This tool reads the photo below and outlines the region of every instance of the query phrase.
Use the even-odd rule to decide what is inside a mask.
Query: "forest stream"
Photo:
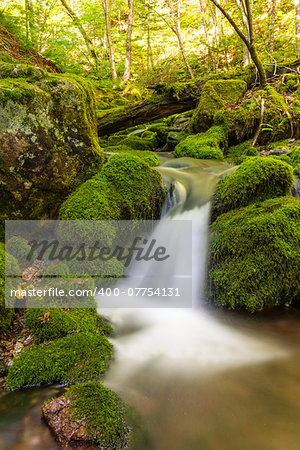
[[[299,374],[298,369],[300,336],[299,325],[299,309],[282,307],[273,313],[257,313],[251,316],[213,309],[205,303],[206,256],[209,201],[218,179],[234,169],[225,162],[187,158],[171,159],[161,153],[159,170],[165,179],[175,186],[173,198],[168,196],[159,227],[161,233],[166,232],[168,219],[193,220],[193,309],[142,308],[136,309],[106,309],[105,313],[112,321],[117,331],[117,336],[111,339],[116,349],[116,359],[104,379],[104,383],[118,393],[140,413],[142,426],[138,430],[134,448],[138,450],[148,449],[167,450],[249,450],[295,450],[299,448],[300,433],[299,426],[300,415],[299,402]],[[2,393],[0,412],[0,449],[26,450],[59,448],[47,427],[41,419],[40,408],[44,400],[63,391],[64,387],[52,386]]]

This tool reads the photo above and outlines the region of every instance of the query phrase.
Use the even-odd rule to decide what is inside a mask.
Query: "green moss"
[[[45,384],[58,382],[63,383],[69,383],[81,381],[85,381],[102,376],[107,368],[108,363],[112,356],[112,346],[109,342],[106,337],[101,334],[94,334],[86,332],[70,334],[65,337],[56,340],[49,344],[45,344],[33,345],[24,349],[16,359],[10,368],[7,380],[7,389],[13,389],[40,384]]]
[[[161,175],[152,169],[137,156],[128,154],[116,154],[111,156],[101,172],[85,183],[65,201],[60,210],[59,217],[64,220],[71,219],[87,219],[110,220],[121,219],[125,220],[136,219],[144,219],[159,218],[164,198]]]
[[[278,87],[279,92],[282,93],[292,93],[296,91],[299,86],[299,75],[291,74],[285,74],[284,78],[281,81]]]
[[[162,147],[166,144],[167,140],[168,132],[169,128],[163,123],[157,123],[155,124],[151,124],[148,128],[148,130],[156,133],[157,142],[160,147]]]
[[[300,162],[300,147],[295,147],[287,153],[277,156],[276,157],[277,159],[285,162],[292,166],[294,169]],[[272,155],[269,156],[272,157]]]
[[[9,273],[13,273],[17,275],[20,273],[20,269],[16,260],[13,256],[7,253],[5,255],[5,246],[0,242],[0,334],[4,333],[11,327],[14,311],[14,309],[9,308],[5,308],[5,264],[7,265],[7,269]],[[8,280],[7,282],[9,285],[10,283]]]
[[[300,177],[300,163],[296,165],[294,169],[294,174],[299,177]]]
[[[115,332],[113,328],[109,319],[103,316],[97,316],[97,325],[99,332],[100,333],[108,337],[113,337],[115,334]]]
[[[25,64],[15,63],[0,63],[0,78],[21,78],[32,81],[40,80],[42,78],[46,76],[46,72],[41,68]]]
[[[87,440],[97,443],[101,448],[110,449],[115,449],[128,448],[129,440],[128,441],[130,429],[126,423],[128,411],[128,406],[119,396],[99,382],[95,381],[73,386],[69,389],[66,395],[71,401],[71,411],[70,409],[71,418],[77,420],[84,420]]]
[[[214,116],[214,123],[225,127],[228,134],[228,140],[231,145],[235,145],[254,136],[260,121],[261,103],[261,97],[265,97],[265,107],[263,127],[258,140],[258,145],[263,145],[290,137],[291,129],[291,115],[289,109],[284,100],[284,97],[277,92],[272,86],[268,86],[265,90],[256,91],[255,95],[249,99],[245,99],[237,108],[231,109],[222,109],[216,112]]]
[[[33,100],[36,96],[40,96],[41,98],[46,99],[46,94],[42,90],[35,86],[29,83],[23,79],[0,79],[0,102],[3,108],[6,106],[7,102],[16,102],[23,105],[26,105]]]
[[[52,309],[40,308],[38,309],[27,309],[25,316],[25,323],[26,325],[34,336],[36,342],[40,343],[46,341],[52,340],[63,337],[72,332],[85,331],[95,333],[97,324],[97,314],[96,309],[91,309],[87,308],[81,309],[66,310],[57,308]]]
[[[210,266],[210,276],[212,283],[213,301],[222,306],[231,309],[242,308],[252,312],[257,311],[269,306],[289,305],[300,296],[300,200],[286,197],[267,200],[263,203],[253,205],[221,215],[211,227]]]
[[[213,117],[216,112],[228,105],[236,103],[243,95],[246,91],[248,85],[242,80],[210,80],[206,82],[201,93],[199,104],[196,109],[192,118],[193,129],[197,132],[207,130],[213,123]]]
[[[252,147],[252,140],[248,140],[235,146],[231,146],[228,150],[226,154],[227,159],[231,162],[235,164],[241,164],[246,157],[251,156],[257,156],[258,152],[256,148]]]
[[[6,246],[6,251],[8,252],[16,258],[20,264],[25,264],[27,263],[26,259],[31,249],[30,245],[29,245],[25,239],[19,237],[13,236],[7,241]]]
[[[211,216],[213,221],[218,216],[231,210],[245,206],[251,203],[265,200],[271,198],[283,196],[289,193],[294,180],[292,168],[287,164],[274,158],[248,157],[234,173],[227,176],[218,182],[217,188],[212,200],[212,207]]]
[[[147,150],[151,151],[157,147],[157,142],[156,135],[157,134],[153,133],[150,138],[144,138],[136,136],[128,136],[120,142],[121,144],[129,147],[135,150]]]
[[[145,151],[133,150],[129,147],[121,145],[118,145],[114,146],[108,147],[104,150],[109,153],[128,153],[134,155],[138,157],[143,161],[150,167],[154,167],[159,165],[159,160],[157,154],[151,151]]]
[[[174,157],[181,157],[185,156],[192,157],[200,159],[223,159],[223,154],[221,148],[225,147],[227,143],[226,138],[226,134],[223,128],[215,126],[210,128],[207,132],[189,136],[184,140],[179,143],[175,148]]]

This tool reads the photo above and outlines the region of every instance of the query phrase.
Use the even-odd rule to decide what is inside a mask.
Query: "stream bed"
[[[300,439],[300,386],[299,379],[300,309],[289,307],[253,315],[220,311],[205,304],[203,297],[205,278],[205,253],[207,245],[207,224],[208,210],[206,204],[212,193],[218,177],[230,172],[233,168],[224,162],[192,160],[188,158],[173,160],[162,155],[159,171],[175,186],[176,203],[166,217],[192,220],[197,238],[194,242],[193,281],[197,286],[197,297],[194,302],[195,308],[185,310],[161,308],[98,310],[112,320],[118,332],[117,338],[112,339],[116,349],[116,359],[103,381],[137,409],[140,415],[143,425],[132,448],[136,450],[266,450],[298,450]],[[0,397],[0,450],[42,450],[59,448],[48,429],[41,419],[40,408],[43,401],[62,392],[64,388],[54,386],[4,393]]]

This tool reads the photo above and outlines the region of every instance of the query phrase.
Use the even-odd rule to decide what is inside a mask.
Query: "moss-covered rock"
[[[74,75],[64,75],[48,74],[40,69],[2,64],[0,68],[1,76],[15,75],[10,78],[1,78],[0,83],[0,163],[1,185],[0,190],[2,199],[0,213],[1,219],[54,217],[58,206],[70,190],[99,170],[104,160],[104,155],[98,144],[94,95],[91,85],[83,79]]]
[[[215,126],[212,126],[207,132],[189,136],[178,144],[175,148],[174,157],[181,157],[185,156],[192,157],[200,159],[223,159],[223,154],[221,148],[226,147],[227,143],[226,134],[224,128]]]
[[[247,207],[221,215],[211,227],[210,262],[210,271],[212,300],[221,306],[232,309],[241,308],[252,312],[257,311],[269,306],[289,305],[300,296],[300,199],[282,197],[251,205]]]
[[[11,255],[7,252],[5,252],[5,248],[4,244],[0,243],[0,334],[4,333],[11,327],[14,311],[14,309],[5,307],[5,286],[5,281],[9,284],[6,288],[9,288],[10,283],[12,289],[13,287],[12,283],[8,280],[5,280],[5,265],[8,272],[18,275],[20,274],[20,269],[17,260]]]
[[[228,105],[236,103],[243,95],[246,92],[247,86],[246,82],[242,80],[208,80],[206,83],[201,93],[199,104],[195,110],[192,120],[192,124],[194,131],[198,132],[207,130],[213,123],[213,117],[216,112]]]
[[[148,130],[156,133],[157,142],[158,146],[162,147],[166,144],[169,128],[166,124],[162,123],[156,123],[152,124],[147,128]]]
[[[105,336],[99,334],[86,333],[73,333],[49,343],[43,343],[25,348],[15,360],[9,370],[7,381],[7,389],[14,389],[29,386],[59,382],[64,383],[70,383],[88,380],[98,378],[103,375],[112,356],[112,346]]]
[[[265,98],[264,109],[263,126],[257,142],[258,145],[266,145],[273,141],[281,140],[290,137],[291,133],[291,113],[288,106],[285,102],[284,97],[280,94],[271,86],[267,86],[265,90],[260,90],[255,93],[252,98],[247,98],[235,108],[224,108],[217,111],[214,115],[214,124],[224,126],[228,134],[228,141],[230,145],[236,145],[253,137],[259,125],[261,113],[261,97]]]
[[[256,156],[258,155],[258,151],[256,148],[252,147],[252,140],[248,140],[235,146],[232,146],[227,150],[226,155],[227,160],[235,164],[240,164],[249,156]]]
[[[287,164],[274,158],[263,158],[259,157],[248,157],[233,174],[228,175],[221,180],[219,182],[212,200],[211,219],[214,220],[220,215],[233,209],[240,208],[254,202],[262,201],[268,199],[287,195],[290,191],[294,180],[292,168]]]
[[[50,400],[43,405],[42,409],[44,418],[54,433],[59,443],[65,445],[74,443],[79,444],[85,444],[91,442],[102,448],[109,450],[128,448],[130,428],[127,424],[127,417],[129,409],[128,405],[117,395],[98,381],[92,381],[85,383],[73,386],[62,396]]]
[[[85,308],[81,309],[80,308],[68,310],[65,309],[55,308],[50,309],[42,308],[37,309],[31,308],[25,312],[25,323],[27,327],[34,336],[36,342],[39,343],[63,337],[72,332],[84,331],[88,332],[95,333],[97,328],[97,313],[96,309]]]
[[[106,154],[113,153],[123,153],[121,154],[128,153],[134,155],[138,157],[147,164],[150,166],[148,167],[154,167],[159,165],[159,160],[157,154],[151,151],[144,151],[134,150],[129,147],[122,145],[117,145],[115,146],[110,146],[105,148],[105,150]]]
[[[128,154],[121,154],[119,153],[110,157],[101,172],[86,182],[65,201],[60,210],[59,217],[64,220],[72,219],[125,220],[138,219],[151,220],[152,218],[159,219],[164,198],[164,192],[161,175],[150,167],[137,156]]]

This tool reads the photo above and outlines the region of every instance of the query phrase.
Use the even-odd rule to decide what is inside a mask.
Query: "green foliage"
[[[87,439],[98,444],[100,448],[111,449],[116,449],[127,448],[130,429],[126,423],[128,409],[128,405],[117,395],[98,381],[91,381],[86,383],[72,386],[65,395],[71,400],[71,419],[84,420]]]
[[[294,174],[299,177],[300,177],[300,163],[296,165],[294,169]]]
[[[109,220],[124,219],[122,220],[139,219],[150,219],[154,217],[158,218],[160,214],[164,197],[161,175],[152,169],[137,156],[129,154],[124,154],[118,153],[111,156],[100,173],[86,182],[65,201],[60,210],[59,217],[64,220],[73,219],[88,219]]]
[[[213,300],[218,304],[229,309],[242,308],[251,312],[259,311],[268,306],[289,305],[300,296],[300,283],[298,274],[300,273],[300,200],[286,197],[282,197],[251,205],[245,208],[228,212],[220,216],[211,227],[210,264],[210,276],[212,283]]]
[[[228,105],[236,103],[240,99],[247,89],[247,84],[242,80],[208,80],[206,83],[201,93],[199,104],[196,109],[192,118],[193,129],[197,132],[207,130],[213,123],[213,119],[214,113]]]
[[[223,128],[216,126],[212,126],[207,132],[189,136],[178,144],[175,148],[174,157],[181,157],[185,156],[192,157],[200,159],[223,159],[223,154],[221,148],[223,148],[227,145],[226,134]]]
[[[233,174],[228,175],[218,182],[217,188],[212,200],[212,209],[211,213],[212,221],[222,214],[234,209],[242,207],[254,202],[262,201],[271,198],[278,197],[287,195],[290,191],[294,180],[292,168],[287,164],[274,158],[263,158],[259,156],[257,157],[248,157]]]
[[[95,333],[97,324],[97,314],[96,309],[88,309],[90,308],[66,310],[57,308],[48,309],[44,308],[35,309],[29,308],[25,314],[25,323],[26,325],[34,336],[36,342],[39,343],[63,337],[72,332],[76,332],[81,331]]]
[[[112,346],[109,342],[106,337],[101,334],[94,334],[86,332],[70,334],[54,341],[49,344],[45,343],[31,346],[24,349],[16,359],[10,368],[7,380],[7,389],[14,389],[29,386],[59,382],[64,383],[70,383],[84,381],[102,376],[106,370],[109,362],[112,356]]]

